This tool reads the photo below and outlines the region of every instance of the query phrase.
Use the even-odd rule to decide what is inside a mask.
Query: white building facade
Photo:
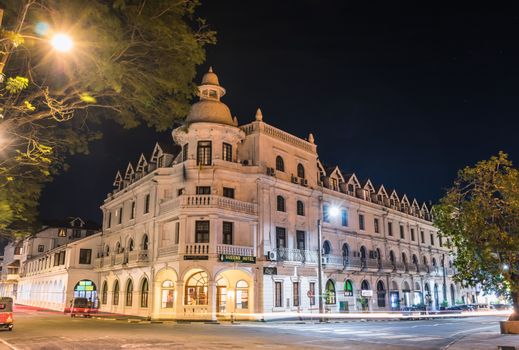
[[[4,262],[2,271],[6,270],[12,273],[3,275],[0,284],[0,296],[14,297],[16,303],[61,311],[70,305],[70,301],[76,296],[83,296],[91,299],[93,303],[97,303],[97,295],[98,273],[93,270],[93,262],[98,253],[101,243],[101,235],[98,231],[97,224],[85,221],[77,217],[59,221],[51,222],[35,234],[7,245],[4,252],[10,258]],[[15,265],[16,271],[9,270]]]
[[[318,312],[317,221],[322,219],[323,291],[327,310],[331,312],[398,310],[404,306],[425,304],[434,309],[460,301],[473,302],[474,292],[462,289],[451,280],[454,272],[447,244],[432,224],[428,206],[367,181],[360,182],[356,176],[322,164],[312,134],[306,141],[265,123],[259,109],[253,122],[240,126],[221,99],[226,92],[211,69],[204,77],[200,88],[200,101],[193,105],[184,125],[173,131],[174,143],[167,145],[157,144],[150,157],[141,156],[137,164],[129,164],[124,174],[117,173],[113,190],[103,204],[103,232],[100,253],[93,266],[98,273],[100,308],[105,311],[163,319],[210,319],[234,317],[261,318],[264,314],[294,312]]]

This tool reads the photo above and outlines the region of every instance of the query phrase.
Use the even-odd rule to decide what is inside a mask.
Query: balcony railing
[[[419,264],[418,267],[419,274],[424,275],[428,273],[429,271],[428,267],[427,265]]]
[[[379,270],[383,271],[384,272],[389,272],[393,271],[394,267],[392,262],[388,260],[383,260],[379,261]]]
[[[128,254],[128,263],[148,262],[149,261],[148,250],[136,250],[134,251],[130,251]]]
[[[127,263],[128,260],[127,255],[126,253],[117,253],[119,254],[115,254],[114,264],[117,265],[119,265]]]
[[[394,270],[395,271],[401,273],[407,272],[406,271],[407,265],[402,262],[400,262],[396,261],[398,262],[393,262]]]
[[[370,258],[364,259],[361,258],[362,266],[365,270],[366,269],[377,271],[379,268],[379,264],[377,259]]]
[[[245,246],[227,245],[223,244],[219,244],[218,246],[217,244],[217,254],[227,254],[231,255],[250,256],[254,256],[254,251],[253,247]]]
[[[160,205],[160,213],[163,214],[179,208],[216,208],[234,211],[252,215],[257,214],[257,205],[253,203],[245,202],[230,198],[213,195],[182,195],[178,197],[165,202]]]
[[[185,254],[192,255],[207,255],[209,252],[209,244],[207,243],[193,243],[191,244],[186,244],[185,249]]]
[[[277,259],[280,261],[298,262],[305,263],[317,263],[317,252],[310,251],[306,250],[295,249],[283,248],[278,248],[275,250],[277,254]]]

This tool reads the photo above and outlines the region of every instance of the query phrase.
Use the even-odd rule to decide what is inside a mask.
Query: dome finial
[[[211,73],[213,72],[212,66],[209,66],[208,72]]]
[[[314,141],[314,137],[312,133],[310,133],[308,139],[308,141],[312,144],[314,144],[315,140]]]
[[[262,113],[260,108],[258,108],[256,112],[255,119],[257,121],[262,121],[263,117]]]

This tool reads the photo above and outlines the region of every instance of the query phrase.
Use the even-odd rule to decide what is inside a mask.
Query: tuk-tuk
[[[1,298],[0,299],[0,327],[7,329],[12,332],[14,320],[13,315],[13,299],[9,297],[3,297]]]
[[[82,297],[78,297],[74,298],[71,305],[70,310],[71,317],[83,316],[84,317],[91,317],[91,314],[96,312],[97,311],[91,301],[86,298]]]

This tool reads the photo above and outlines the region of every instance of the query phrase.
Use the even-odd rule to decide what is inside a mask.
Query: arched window
[[[142,242],[142,250],[148,250],[149,248],[149,241],[148,236],[146,233],[143,237]]]
[[[451,301],[451,305],[454,306],[455,304],[455,288],[453,284],[451,284],[450,287]]]
[[[300,162],[297,166],[297,176],[300,178],[305,178],[305,171],[304,167]]]
[[[348,279],[348,280],[345,281],[344,286],[344,293],[346,297],[352,297],[353,295],[353,285],[352,281]]]
[[[276,170],[284,172],[285,171],[284,162],[283,158],[281,156],[277,156],[276,159]]]
[[[389,258],[392,263],[395,263],[395,256],[393,251],[391,250],[389,253]]]
[[[297,215],[302,216],[304,216],[305,215],[304,204],[301,200],[298,200],[297,203]]]
[[[249,297],[248,294],[248,290],[249,286],[247,282],[243,280],[241,280],[237,282],[236,287],[236,309],[248,309],[248,301]]]
[[[437,265],[437,263],[435,258],[433,256],[432,260],[432,264],[435,268]]]
[[[423,263],[426,267],[428,265],[428,261],[426,256],[423,256]]]
[[[325,303],[328,304],[335,304],[336,302],[336,295],[334,282],[330,279],[326,282],[325,293]]]
[[[107,281],[104,281],[102,289],[102,296],[101,300],[102,304],[107,304],[108,288],[108,286]]]
[[[379,263],[380,263],[381,259],[382,259],[381,252],[379,248],[377,248],[376,251],[377,255],[376,257]]]
[[[386,305],[385,297],[386,295],[385,287],[383,281],[378,281],[377,286],[377,306],[380,307],[385,307]]]
[[[115,250],[116,254],[122,253],[121,252],[121,245],[119,241],[116,243]]]
[[[366,249],[364,246],[361,246],[360,251],[360,255],[361,259],[364,259],[362,260],[366,259],[366,254],[367,256]]]
[[[331,245],[329,241],[327,239],[323,244],[323,254],[326,255],[331,253]]]
[[[131,239],[128,242],[128,251],[133,251],[134,249],[134,243],[133,239],[129,238]]]
[[[113,296],[112,305],[118,305],[119,303],[119,295],[120,291],[119,282],[117,279],[114,283],[113,292]]]
[[[406,266],[407,262],[407,258],[405,253],[402,253],[402,261]]]
[[[370,290],[369,283],[367,280],[363,280],[361,284],[361,290]]]
[[[148,281],[145,277],[142,281],[141,286],[141,299],[140,306],[143,307],[148,307],[148,300],[149,286]]]
[[[418,260],[416,255],[414,253],[412,256],[412,260],[413,264],[418,265]]]
[[[280,195],[278,195],[277,198],[277,210],[283,212],[287,211],[286,210],[285,205],[285,198]]]
[[[162,284],[162,293],[161,304],[162,308],[173,308],[174,306],[174,283],[170,280],[165,280]]]
[[[109,256],[110,252],[110,248],[108,244],[105,246],[105,256]]]
[[[125,305],[128,306],[132,306],[133,300],[133,283],[131,279],[128,279],[126,286],[126,292]]]
[[[206,272],[202,271],[192,275],[188,280],[186,284],[185,291],[185,305],[207,305],[208,301],[207,297],[208,287],[208,276]]]
[[[348,258],[349,256],[349,247],[347,243],[344,243],[342,246],[342,255],[344,258]]]

